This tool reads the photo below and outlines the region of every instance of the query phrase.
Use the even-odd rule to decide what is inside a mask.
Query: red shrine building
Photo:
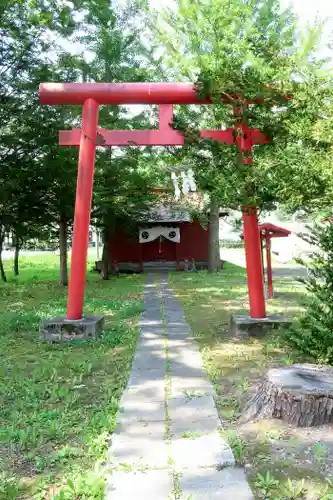
[[[116,261],[120,271],[144,271],[153,267],[160,268],[166,267],[171,270],[183,270],[189,261],[190,266],[193,258],[197,269],[207,268],[208,260],[209,226],[203,227],[198,220],[192,220],[186,211],[173,211],[165,205],[155,209],[146,219],[141,221],[138,227],[137,234],[130,235],[120,228],[116,230],[109,242],[109,261],[111,266]],[[220,216],[227,216],[226,212],[220,212]]]

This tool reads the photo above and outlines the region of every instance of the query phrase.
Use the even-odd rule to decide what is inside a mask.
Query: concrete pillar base
[[[246,315],[235,315],[230,318],[229,331],[232,336],[241,337],[263,337],[265,334],[274,329],[277,329],[283,326],[289,326],[292,322],[291,318],[286,318],[281,315],[277,314],[275,315],[271,315],[264,318],[252,318]]]
[[[41,340],[49,342],[67,342],[81,340],[97,340],[100,336],[104,328],[104,316],[86,316],[79,320],[69,320],[64,317],[57,317],[44,321],[40,328]]]

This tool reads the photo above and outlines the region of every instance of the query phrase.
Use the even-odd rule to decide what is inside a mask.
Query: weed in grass
[[[71,458],[79,457],[84,455],[83,451],[81,448],[73,447],[67,444],[64,446],[59,450],[58,450],[56,455],[59,460],[63,460]]]
[[[235,460],[238,465],[242,465],[244,464],[247,446],[245,441],[238,436],[236,432],[232,431],[223,431],[223,429],[220,433],[222,437],[223,437],[228,440],[227,441],[233,452],[235,459]]]
[[[198,391],[191,391],[183,390],[183,393],[186,400],[189,401],[193,399],[194,398],[202,397],[206,394],[205,393]]]
[[[279,490],[281,495],[283,499],[290,500],[297,500],[306,498],[306,495],[307,491],[305,487],[305,483],[304,480],[298,481],[292,481],[289,477],[285,484],[281,485],[280,486]]]
[[[261,499],[267,500],[276,498],[276,491],[279,486],[279,482],[268,470],[265,475],[258,473],[257,472],[256,477],[254,485],[257,489]]]
[[[255,455],[255,462],[261,465],[264,464],[269,464],[272,462],[272,458],[270,455],[266,454],[260,454],[260,453]]]
[[[56,496],[54,496],[54,500],[79,500],[83,498],[88,498],[92,500],[102,500],[104,497],[105,484],[106,484],[105,478],[102,475],[94,473],[80,476],[74,479],[68,479],[66,484]]]
[[[180,482],[181,476],[182,478],[182,473],[173,471],[173,483],[172,500],[180,500],[182,497],[183,492],[181,488]]]
[[[243,393],[248,391],[250,383],[249,384],[249,380],[247,377],[243,377],[238,381],[237,382],[237,388]]]
[[[216,404],[217,404],[217,407],[220,408],[232,407],[235,409],[239,409],[240,405],[238,399],[236,395],[230,395],[223,397],[219,397]]]
[[[313,446],[313,451],[316,463],[319,465],[322,465],[328,453],[328,449],[327,446],[319,441]]]
[[[0,498],[2,498],[8,500],[14,500],[20,496],[21,489],[18,481],[16,477],[12,475],[9,475],[4,472],[0,472]]]
[[[280,364],[290,366],[294,364],[294,359],[290,355],[286,355],[279,358],[279,360]]]
[[[332,500],[333,498],[333,482],[332,480],[327,478],[326,481],[326,483],[323,491],[323,495],[321,499],[322,500]]]
[[[182,433],[181,436],[186,439],[195,439],[200,437],[202,435],[198,432],[186,431]]]
[[[284,434],[284,430],[279,428],[272,428],[265,431],[265,436],[268,440],[273,441],[278,440],[282,438]]]
[[[38,473],[42,472],[42,471],[44,468],[45,464],[43,458],[39,456],[36,456],[35,459],[35,471]]]
[[[48,438],[51,440],[60,440],[64,437],[64,433],[60,424],[60,423],[54,420],[53,420],[49,423],[49,427]]]
[[[27,451],[29,449],[35,449],[41,441],[41,438],[36,429],[32,427],[28,427],[25,429],[18,429],[17,433],[17,437],[20,449],[23,451]]]

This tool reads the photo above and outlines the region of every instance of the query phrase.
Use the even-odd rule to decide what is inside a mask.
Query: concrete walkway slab
[[[209,467],[222,468],[228,466],[233,466],[235,462],[233,454],[227,442],[222,438],[218,432],[213,432],[215,433],[200,435],[202,436],[191,439],[187,438],[173,439],[171,446],[171,453],[177,470],[184,470],[188,468],[205,468]]]
[[[205,469],[185,470],[180,480],[180,486],[182,490],[182,500],[188,499],[195,500],[250,500],[253,498],[252,493],[247,483],[243,469],[237,468],[228,468],[218,471],[210,469]]]
[[[151,401],[143,402],[130,397],[121,405],[117,415],[117,421],[120,422],[145,421],[160,421],[164,419],[165,415],[165,403],[163,397],[163,401]]]
[[[250,500],[252,495],[243,472],[233,468],[235,461],[229,445],[219,433],[221,426],[214,400],[215,393],[213,385],[206,376],[198,346],[186,321],[181,307],[168,284],[167,276],[148,275],[144,293],[145,311],[141,318],[141,332],[128,383],[121,400],[117,417],[118,427],[113,435],[105,470],[113,470],[107,482],[106,497],[111,500],[163,500],[190,499],[197,500],[234,499],[235,495],[241,500]]]
[[[193,397],[189,398],[185,397],[173,398],[168,401],[168,405],[169,415],[171,419],[171,432],[174,437],[181,437],[185,433],[203,433],[212,432],[221,426],[216,407],[212,396],[204,396],[200,397]]]
[[[120,424],[112,437],[112,446],[113,462],[115,465],[120,464],[125,464],[130,467],[133,467],[139,463],[150,468],[168,468],[168,455],[167,446],[164,437],[164,432],[165,426],[164,421],[140,421]]]
[[[169,499],[173,489],[173,477],[169,470],[149,470],[144,472],[116,472],[112,477],[106,492],[106,499],[109,500],[161,500],[165,500]]]

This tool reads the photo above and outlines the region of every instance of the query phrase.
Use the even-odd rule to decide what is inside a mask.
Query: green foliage
[[[246,443],[243,439],[238,436],[236,432],[232,431],[223,431],[222,436],[226,438],[232,450],[237,464],[239,465],[243,465],[245,460],[246,450]]]
[[[306,498],[306,495],[307,491],[305,487],[305,483],[304,480],[300,481],[292,481],[289,477],[285,484],[280,485],[280,494],[284,496],[281,498],[285,498],[289,500],[298,500]]]
[[[96,474],[83,475],[76,478],[74,480],[70,479],[67,480],[67,484],[54,498],[54,500],[79,500],[83,498],[88,498],[92,500],[100,500],[104,499],[105,495],[105,479],[102,474]]]
[[[14,233],[19,248],[26,240],[37,237],[41,240],[45,238],[58,237],[59,223],[64,223],[69,234],[72,226],[77,172],[77,148],[58,148],[58,130],[80,126],[80,106],[41,106],[38,101],[38,84],[44,81],[143,81],[149,74],[145,53],[140,36],[144,15],[138,2],[128,3],[125,8],[115,7],[109,2],[79,0],[73,3],[49,1],[6,0],[0,9],[0,52],[2,60],[0,66],[1,100],[0,119],[3,126],[0,133],[0,267],[2,243],[6,233]],[[116,182],[110,190],[128,186],[133,168],[133,156],[122,153],[123,158],[114,166],[115,174],[109,179],[110,158],[107,152],[96,156],[97,186],[103,171],[102,182],[107,187],[109,180]],[[101,126],[113,129],[130,127],[130,122],[127,118],[128,110],[117,106],[101,107],[99,121]],[[126,194],[122,188],[123,195],[117,207],[126,206]],[[115,203],[110,204],[109,213],[113,213]],[[137,174],[131,185],[139,184]],[[116,164],[118,157],[116,153],[111,163]],[[97,205],[102,197],[98,196],[94,199]],[[150,175],[151,184],[156,176]],[[104,206],[96,208],[103,212]],[[1,268],[3,280],[5,275]]]
[[[98,342],[89,342],[73,345],[51,345],[39,341],[38,328],[43,319],[64,314],[66,303],[66,292],[57,282],[56,257],[22,259],[21,275],[0,286],[0,348],[2,355],[0,370],[0,419],[2,423],[0,434],[1,449],[0,466],[3,473],[0,477],[0,496],[5,491],[4,498],[19,498],[15,491],[24,491],[25,495],[38,499],[35,480],[30,485],[23,481],[27,470],[34,479],[38,477],[45,482],[40,494],[46,496],[51,493],[51,482],[56,482],[61,488],[60,498],[101,498],[104,490],[104,478],[100,473],[92,474],[96,462],[104,459],[110,436],[116,424],[116,414],[120,397],[127,380],[138,335],[137,318],[142,311],[142,277],[136,275],[121,277],[109,283],[101,281],[97,275],[89,273],[86,289],[86,308],[93,313],[104,314],[106,321],[104,337]],[[72,481],[77,497],[70,496],[71,485],[68,478]]]
[[[0,475],[0,498],[2,498],[10,500],[15,500],[19,496],[21,488],[15,476],[14,475],[10,475],[5,472],[1,472]]]
[[[266,500],[268,499],[272,499],[276,498],[275,494],[277,489],[279,485],[279,482],[268,470],[265,475],[257,473],[256,478],[254,485],[258,489],[259,497]]]
[[[193,106],[177,108],[175,123],[185,133],[187,148],[174,151],[172,160],[188,164],[193,167],[199,187],[217,197],[222,205],[237,208],[241,205],[254,205],[271,210],[278,202],[288,204],[291,210],[328,203],[332,190],[332,184],[328,175],[332,152],[322,140],[324,126],[329,127],[327,117],[322,115],[322,110],[331,100],[331,75],[323,69],[324,61],[317,57],[316,53],[321,33],[321,25],[315,25],[302,32],[291,9],[282,9],[279,0],[260,1],[256,0],[216,0],[209,2],[179,0],[174,8],[164,9],[161,16],[157,14],[153,28],[160,45],[161,59],[170,79],[180,78],[196,82],[199,96],[212,98],[213,106]],[[240,121],[263,131],[267,138],[273,138],[273,143],[254,146],[254,162],[250,165],[245,165],[236,145],[228,145],[198,138],[198,130],[233,127]],[[265,102],[252,103],[259,98]],[[244,101],[253,101],[247,107]]]
[[[303,235],[304,239],[313,246],[314,250],[311,260],[303,263],[308,268],[308,279],[305,280],[306,287],[309,293],[306,312],[295,326],[286,333],[287,340],[302,353],[313,358],[318,362],[323,363],[333,363],[333,310],[332,306],[333,302],[333,223],[328,223],[324,225],[319,225],[314,228],[312,232],[307,235]]]
[[[321,465],[327,456],[328,452],[328,450],[327,446],[319,441],[314,445],[313,450],[316,462]]]

